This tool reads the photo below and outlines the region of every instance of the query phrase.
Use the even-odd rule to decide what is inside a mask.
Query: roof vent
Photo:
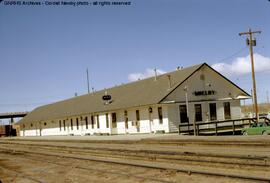
[[[201,74],[200,76],[200,80],[204,81],[205,79],[205,78],[204,74]]]
[[[157,70],[158,69],[154,68],[155,77],[154,81],[157,81]]]
[[[168,89],[171,89],[171,75],[167,75],[168,79]]]

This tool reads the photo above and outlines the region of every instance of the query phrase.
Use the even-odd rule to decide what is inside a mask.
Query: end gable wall
[[[235,98],[240,95],[244,96],[248,96],[246,93],[231,83],[206,65],[205,65],[179,86],[171,93],[165,98],[164,98],[162,102],[170,101],[181,102],[185,102],[185,94],[184,87],[187,86],[188,88],[188,99],[190,102],[194,101],[217,100],[221,100],[227,98],[237,99]],[[211,90],[215,91],[215,95],[195,96],[194,93],[196,91],[208,91]]]

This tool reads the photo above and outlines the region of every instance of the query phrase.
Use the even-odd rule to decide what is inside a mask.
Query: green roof
[[[35,109],[24,117],[19,123],[32,122],[56,119],[79,115],[102,112],[107,111],[112,111],[122,109],[127,109],[131,107],[136,107],[140,106],[151,105],[160,103],[162,99],[170,93],[184,81],[202,66],[208,64],[201,64],[197,65],[174,71],[166,74],[158,75],[156,79],[152,77],[111,88],[88,94],[71,98],[66,100],[42,106]],[[111,103],[106,105],[102,98],[105,94],[105,92],[112,97]],[[171,87],[169,87],[169,82],[168,75],[170,75],[171,81]]]

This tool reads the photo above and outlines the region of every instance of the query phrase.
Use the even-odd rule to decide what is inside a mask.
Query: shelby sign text
[[[201,96],[214,95],[216,94],[216,91],[212,90],[204,90],[200,91],[195,91],[194,90],[193,95],[197,96]]]

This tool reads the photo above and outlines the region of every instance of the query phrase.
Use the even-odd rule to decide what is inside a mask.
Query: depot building
[[[250,95],[205,63],[193,66],[182,69],[178,69],[172,72],[137,81],[111,88],[75,97],[62,101],[39,107],[35,109],[18,122],[20,126],[20,136],[70,135],[121,134],[151,133],[162,132],[168,133],[177,132],[180,123],[207,122],[211,121],[241,118],[240,100],[250,98]]]

